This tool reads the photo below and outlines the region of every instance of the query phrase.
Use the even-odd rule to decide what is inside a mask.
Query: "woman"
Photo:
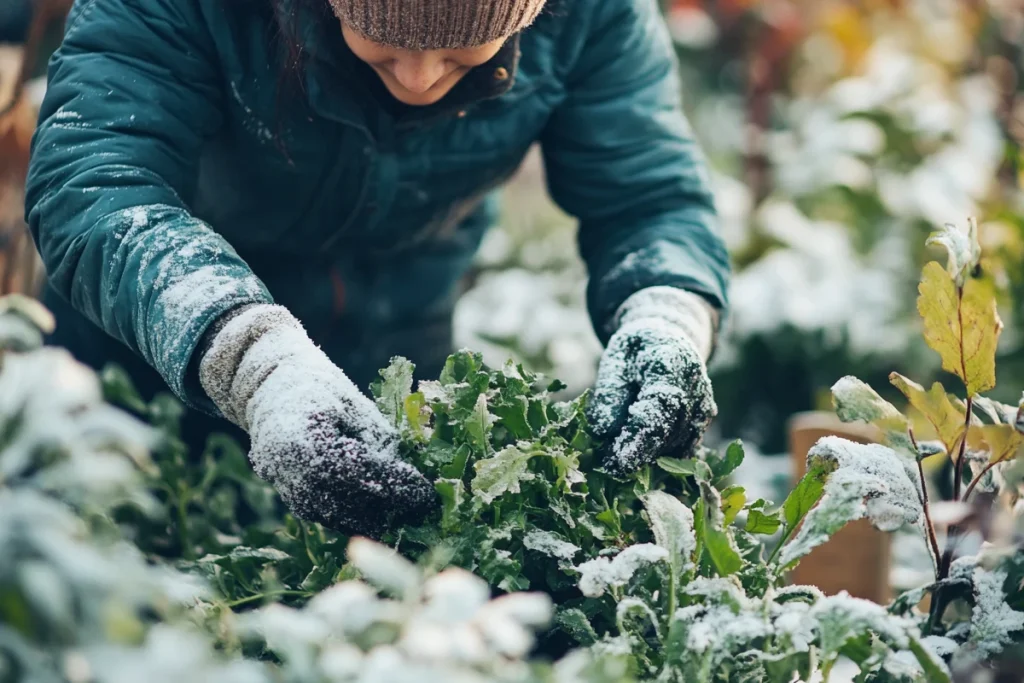
[[[34,143],[27,202],[30,227],[48,270],[47,304],[57,313],[60,342],[95,367],[114,359],[141,376],[133,355],[152,368],[153,386],[167,386],[193,410],[228,420],[248,433],[253,469],[274,485],[296,515],[350,532],[374,533],[387,524],[414,520],[429,511],[435,498],[431,484],[396,456],[396,434],[361,390],[393,354],[407,356],[427,375],[436,373],[451,348],[450,318],[460,282],[495,211],[491,192],[512,174],[533,142],[542,143],[552,197],[580,222],[580,249],[591,273],[587,301],[595,329],[606,346],[591,407],[594,429],[607,445],[602,464],[612,472],[627,472],[672,449],[693,447],[715,411],[705,367],[726,295],[728,259],[717,233],[705,169],[682,114],[673,51],[653,0],[542,0],[78,0],[68,20],[65,41],[51,62],[47,94]]]

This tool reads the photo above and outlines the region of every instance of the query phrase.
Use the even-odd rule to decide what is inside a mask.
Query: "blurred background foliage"
[[[940,224],[978,216],[987,262],[1005,292],[998,398],[1015,404],[1024,385],[1024,321],[1010,301],[1024,301],[1024,221],[1021,210],[1020,142],[1024,135],[1024,100],[1021,81],[1024,9],[1018,0],[651,0],[660,2],[679,53],[684,105],[712,169],[722,232],[734,261],[731,307],[711,369],[720,410],[712,438],[740,438],[769,455],[786,450],[787,419],[801,411],[829,407],[829,388],[841,375],[852,374],[883,388],[892,369],[925,380],[939,376],[938,358],[920,340],[914,297],[921,263],[936,256],[923,239]],[[533,153],[505,194],[505,218],[485,242],[455,319],[457,344],[482,350],[488,360],[500,365],[510,354],[537,370],[563,378],[573,395],[591,386],[600,350],[582,302],[587,273],[577,255],[574,222],[552,205],[545,192],[539,155]],[[6,20],[27,35],[27,53],[38,55],[19,70],[16,46],[0,47],[0,87],[19,74],[30,79],[21,107],[0,120],[0,191],[0,265],[10,275],[12,263],[31,264],[35,252],[13,259],[10,247],[32,249],[23,234],[21,185],[3,179],[23,176],[45,62],[71,0],[36,0],[38,22]],[[5,274],[0,289],[13,288]]]
[[[942,379],[938,359],[921,341],[915,300],[920,265],[939,256],[923,242],[937,226],[978,217],[987,263],[1005,292],[998,397],[1015,404],[1024,385],[1024,319],[1009,302],[1024,301],[1024,220],[1021,215],[1020,141],[1024,136],[1024,100],[1020,78],[1024,40],[1024,6],[1010,0],[663,0],[662,5],[680,57],[686,112],[712,167],[722,232],[733,258],[732,309],[711,367],[720,412],[714,437],[742,437],[767,454],[785,451],[788,419],[797,412],[831,408],[828,389],[841,375],[854,374],[876,387],[886,387],[892,370],[924,380]],[[535,154],[505,193],[506,218],[484,243],[473,280],[456,313],[456,339],[496,361],[511,353],[537,368],[563,378],[574,393],[589,387],[600,350],[582,306],[586,273],[575,252],[575,224],[549,202],[543,190],[543,171]]]

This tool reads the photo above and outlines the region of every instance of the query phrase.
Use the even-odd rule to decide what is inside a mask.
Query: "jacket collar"
[[[382,114],[392,119],[397,127],[418,127],[461,116],[477,103],[503,95],[513,87],[517,73],[520,54],[520,34],[513,35],[490,61],[473,69],[439,102],[423,107],[404,105],[393,98],[372,68],[357,58],[347,46],[337,23],[322,20],[305,22],[303,33],[307,58],[305,79],[311,106],[320,116],[362,127]]]

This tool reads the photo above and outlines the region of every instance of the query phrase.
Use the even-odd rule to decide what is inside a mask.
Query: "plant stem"
[[[968,396],[966,403],[964,432],[961,440],[955,465],[954,501],[959,503],[962,499],[961,494],[968,431],[972,420],[973,398]],[[956,546],[958,542],[960,529],[958,525],[954,524],[949,527],[946,541],[946,545],[940,560],[937,576],[937,582],[941,582],[948,578]],[[946,592],[940,587],[934,592],[927,627],[930,634],[934,626],[941,620],[948,602]],[[974,482],[968,488],[968,493],[973,490]]]
[[[936,534],[930,513],[930,506],[922,463],[919,459],[917,462],[919,473],[921,479],[922,503],[926,526],[926,532],[930,546],[930,552],[933,558],[933,564],[937,577],[939,568],[940,552]]]
[[[822,676],[822,683],[828,683],[832,669],[837,660],[837,657],[831,657],[828,661],[824,663],[821,670]]]
[[[957,460],[955,464],[954,501],[961,501],[961,491],[967,439],[967,432],[970,426],[972,417],[973,397],[968,397],[966,401],[965,421],[964,432],[960,442]]]
[[[777,545],[768,559],[767,563],[772,564],[782,548],[788,541],[794,532],[797,525],[793,525],[793,527],[788,527]]]
[[[920,481],[920,488],[919,499],[922,505],[923,512],[925,519],[925,529],[929,544],[930,553],[932,557],[934,570],[937,577],[939,568],[940,552],[934,527],[930,513],[930,506],[927,486],[922,462],[918,445],[912,429],[908,429],[908,434],[915,451]]]
[[[309,596],[309,591],[293,590],[280,590],[257,594],[249,596],[232,601],[224,603],[227,607],[232,608],[269,598],[285,596]]]
[[[975,487],[986,474],[998,464],[1001,462],[998,461],[994,461],[987,464],[983,470],[971,481],[964,493],[963,500],[965,502],[967,501]]]

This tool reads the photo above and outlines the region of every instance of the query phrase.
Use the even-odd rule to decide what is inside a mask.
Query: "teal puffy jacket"
[[[449,323],[453,302],[485,230],[494,218],[493,191],[512,174],[533,142],[542,145],[550,193],[559,206],[580,220],[579,247],[589,269],[588,305],[597,334],[604,342],[611,313],[632,293],[645,286],[672,285],[700,293],[719,309],[725,309],[729,262],[717,229],[706,169],[683,114],[672,46],[654,0],[551,0],[537,23],[511,40],[494,61],[475,70],[440,104],[419,112],[397,107],[347,48],[332,14],[298,23],[303,60],[293,79],[271,0],[78,0],[67,23],[65,40],[50,62],[49,84],[33,146],[27,197],[27,218],[48,272],[49,286],[67,305],[67,325],[73,312],[89,323],[73,335],[99,345],[114,345],[101,329],[142,357],[188,405],[213,410],[190,373],[190,360],[207,327],[222,313],[242,303],[275,301],[290,308],[335,362],[358,378],[396,353],[417,357],[415,340],[403,349],[398,331]]]

